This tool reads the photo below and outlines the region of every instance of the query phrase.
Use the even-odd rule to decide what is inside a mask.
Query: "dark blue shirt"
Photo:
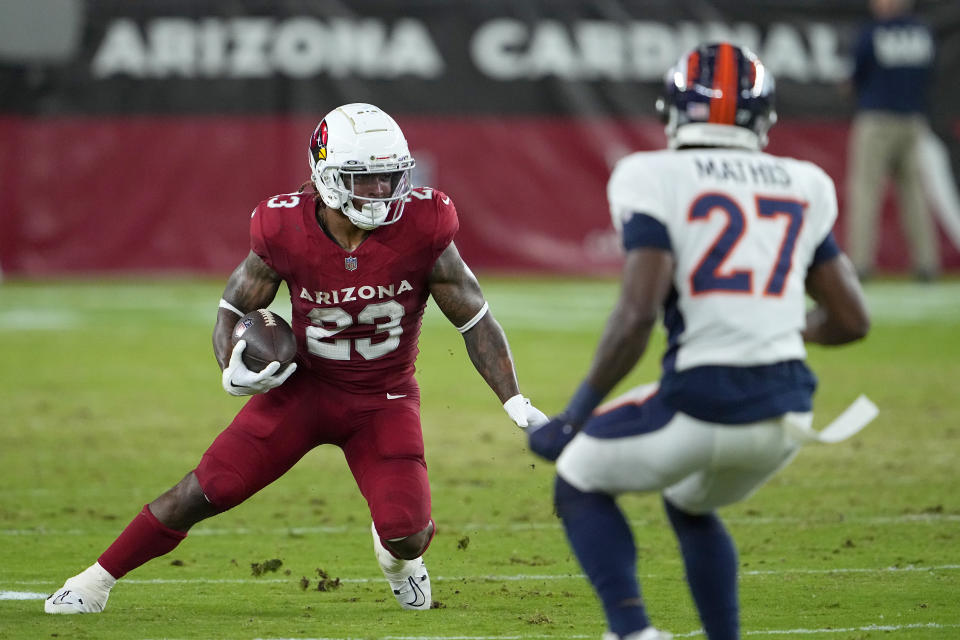
[[[932,33],[928,27],[914,18],[901,16],[893,19],[872,22],[861,31],[854,50],[854,62],[853,83],[857,92],[857,105],[859,110],[877,110],[908,114],[925,112],[927,91],[935,56],[935,45]]]

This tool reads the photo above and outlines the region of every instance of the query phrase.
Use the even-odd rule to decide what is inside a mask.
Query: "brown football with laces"
[[[242,359],[247,368],[258,373],[271,362],[278,361],[282,364],[278,371],[282,371],[295,358],[297,349],[295,337],[291,327],[284,318],[267,309],[257,309],[246,314],[237,321],[230,340],[233,347],[241,339],[246,340],[246,346],[242,354]]]

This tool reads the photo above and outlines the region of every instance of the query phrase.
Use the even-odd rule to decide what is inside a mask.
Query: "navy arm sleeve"
[[[623,244],[625,249],[629,250],[647,247],[659,248],[672,251],[672,246],[667,229],[663,223],[648,214],[636,212],[623,224]]]

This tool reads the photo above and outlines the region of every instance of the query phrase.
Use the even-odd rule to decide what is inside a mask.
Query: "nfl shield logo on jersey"
[[[358,266],[358,262],[357,258],[353,256],[345,257],[345,268],[349,271],[355,271]]]

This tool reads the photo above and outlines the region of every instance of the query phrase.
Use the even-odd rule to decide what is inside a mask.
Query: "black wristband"
[[[585,381],[579,387],[573,397],[570,401],[565,412],[569,422],[576,426],[581,426],[603,399],[604,395],[597,391]]]

